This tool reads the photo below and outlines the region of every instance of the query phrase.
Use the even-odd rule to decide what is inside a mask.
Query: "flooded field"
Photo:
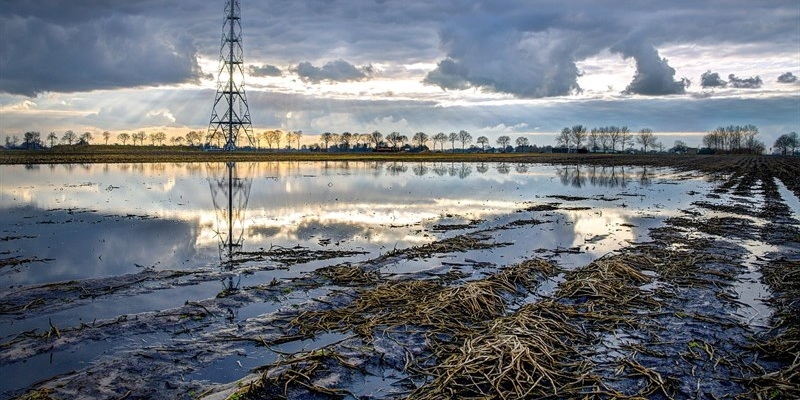
[[[797,328],[800,228],[797,192],[798,162],[791,160],[766,169],[750,168],[720,170],[621,165],[555,165],[514,163],[293,162],[0,166],[0,399],[30,394],[44,398],[335,398],[388,399],[589,397],[716,398],[728,396],[788,398],[800,392],[800,342]]]

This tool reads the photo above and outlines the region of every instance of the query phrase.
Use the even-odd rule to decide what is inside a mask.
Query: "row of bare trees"
[[[649,149],[664,148],[658,139],[651,128],[642,128],[635,137],[627,126],[606,126],[589,129],[585,126],[581,125],[573,125],[575,126],[563,128],[556,138],[556,141],[558,145],[568,149],[586,149],[590,151],[617,152],[617,144],[621,151],[637,143],[642,146],[644,153]]]
[[[377,130],[370,133],[337,133],[325,132],[320,135],[320,143],[311,147],[328,150],[335,145],[338,149],[391,147],[397,149],[409,144],[418,148],[426,148],[429,142],[434,150],[444,151],[447,143],[451,151],[456,151],[457,144],[465,151],[473,142],[473,136],[465,130],[448,133],[440,132],[430,136],[424,132],[416,132],[410,139],[396,130],[385,136]],[[556,138],[557,145],[571,150],[584,149],[592,151],[614,152],[632,147],[636,142],[646,151],[664,147],[650,128],[643,128],[636,135],[625,126],[607,126],[588,129],[584,124],[563,128]],[[703,137],[702,145],[717,152],[761,154],[765,149],[764,143],[758,139],[758,128],[753,125],[731,125],[715,129]],[[42,140],[40,132],[25,132],[21,147],[29,149],[41,148],[48,144],[52,147],[56,145],[90,144],[95,136],[89,131],[80,135],[68,129],[60,136],[52,132]],[[269,149],[280,149],[283,142],[289,148],[301,149],[302,130],[286,132],[278,129],[253,134],[254,144],[261,149],[262,140]],[[130,142],[134,145],[163,145],[168,138],[163,131],[147,133],[140,131],[135,133],[120,133],[116,135],[117,142],[125,145]],[[219,147],[225,138],[198,131],[190,131],[184,135],[169,138],[171,144],[177,146],[188,145],[193,146],[216,142]],[[791,148],[793,153],[798,144],[797,133],[780,136],[774,145],[776,149],[785,153]],[[495,140],[500,151],[511,151],[511,137],[502,135]],[[515,141],[518,151],[531,147],[529,138],[520,136]],[[19,138],[6,136],[6,148],[20,148]],[[479,136],[475,141],[483,152],[490,143],[486,136]],[[112,134],[106,131],[101,134],[106,145]]]
[[[705,135],[702,140],[703,146],[715,150],[716,152],[731,153],[737,153],[760,154],[764,152],[765,146],[763,142],[757,138],[759,131],[756,126],[748,124],[743,126],[735,125],[730,125],[726,127],[719,127]]]

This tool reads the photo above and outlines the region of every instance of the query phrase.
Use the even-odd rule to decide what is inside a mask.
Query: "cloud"
[[[37,107],[37,103],[30,100],[26,99],[19,102],[0,106],[0,111],[22,111],[35,110]]]
[[[733,74],[728,75],[729,83],[732,87],[737,88],[753,89],[762,87],[763,82],[759,76],[747,78],[738,78]]]
[[[146,113],[146,118],[150,120],[152,124],[173,124],[176,122],[176,118],[169,109],[160,109],[156,110],[152,110]]]
[[[782,83],[794,83],[798,81],[798,78],[791,72],[787,72],[783,74],[782,74],[777,78],[777,82]]]
[[[194,82],[198,82],[201,76],[196,56],[198,50],[188,34],[164,35],[153,35],[154,31],[164,31],[159,23],[142,17],[113,14],[96,20],[69,24],[58,24],[34,17],[25,18],[17,16],[0,17],[0,34],[3,38],[0,51],[4,56],[0,58],[0,92],[30,96],[47,91],[70,92]]]
[[[267,64],[262,66],[249,66],[249,73],[254,76],[267,76],[278,77],[282,76],[282,72],[280,68],[276,67],[277,66]]]
[[[566,95],[581,91],[577,81],[579,73],[575,60],[581,48],[572,34],[558,30],[533,31],[514,25],[523,23],[505,18],[483,18],[479,16],[466,16],[447,26],[440,34],[442,45],[447,55],[445,59],[439,61],[436,68],[427,74],[422,82],[445,89],[458,90],[477,88],[490,92],[508,93],[520,98],[537,98]]]
[[[633,58],[636,63],[636,74],[623,93],[630,94],[655,95],[663,95],[684,94],[689,82],[686,78],[677,81],[674,79],[676,70],[668,65],[668,59],[660,57],[657,50],[651,45],[633,41],[626,41],[611,49],[620,53],[626,58]]]
[[[340,59],[326,63],[321,67],[317,67],[306,61],[297,65],[295,71],[303,81],[318,83],[322,81],[342,82],[355,81],[359,81],[368,78],[364,71],[351,64],[346,61]]]
[[[716,87],[723,87],[727,86],[727,82],[721,79],[719,74],[715,72],[712,73],[710,70],[701,75],[701,88]]]
[[[467,68],[452,59],[448,58],[438,62],[436,69],[428,73],[424,79],[424,83],[437,85],[446,90],[451,89],[460,90],[469,88],[472,84],[469,79],[469,72]]]

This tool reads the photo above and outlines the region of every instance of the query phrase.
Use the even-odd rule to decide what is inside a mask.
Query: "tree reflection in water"
[[[556,168],[556,174],[563,185],[579,188],[589,184],[596,187],[607,187],[611,188],[620,187],[626,187],[631,181],[631,176],[636,176],[640,185],[645,186],[651,185],[655,174],[652,169],[645,166],[641,167],[609,166],[591,166],[574,165],[570,166],[560,166]]]

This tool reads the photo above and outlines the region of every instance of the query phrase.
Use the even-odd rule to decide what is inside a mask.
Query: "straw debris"
[[[510,245],[510,243],[493,243],[485,242],[492,237],[485,235],[459,235],[423,245],[405,249],[394,250],[386,254],[386,257],[399,256],[404,256],[408,258],[428,258],[434,255],[445,253],[460,252],[464,252],[470,250],[488,249]]]
[[[444,359],[440,364],[430,369],[433,380],[419,388],[410,395],[408,399],[421,400],[449,398],[512,399],[548,397],[572,397],[594,390],[600,382],[589,373],[590,366],[572,344],[576,342],[587,340],[587,336],[571,325],[563,317],[566,306],[549,300],[525,305],[512,315],[491,321],[486,328],[472,332],[458,351]]]
[[[378,326],[388,329],[409,325],[431,328],[435,331],[456,332],[462,327],[500,316],[506,311],[506,301],[504,295],[523,291],[535,284],[536,276],[552,274],[555,269],[551,264],[541,260],[529,260],[508,268],[483,280],[471,281],[459,286],[446,286],[439,282],[428,280],[390,281],[371,288],[357,290],[352,303],[344,307],[325,310],[313,310],[302,313],[293,320],[291,325],[298,328],[302,335],[325,331],[352,329],[362,337],[369,338]]]

